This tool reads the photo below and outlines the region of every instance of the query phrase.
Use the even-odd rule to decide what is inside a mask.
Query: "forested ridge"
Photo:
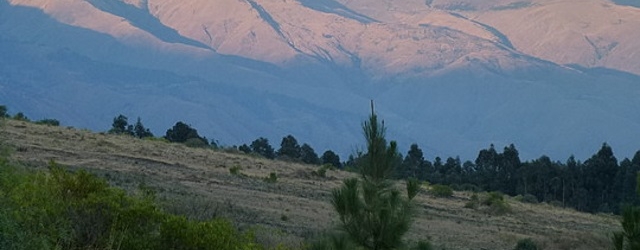
[[[640,150],[631,159],[625,158],[620,161],[615,157],[613,149],[605,142],[598,151],[583,162],[571,155],[564,161],[555,160],[545,155],[533,160],[521,161],[517,147],[512,144],[504,147],[500,153],[492,143],[488,148],[480,150],[475,161],[464,161],[457,157],[449,157],[445,159],[437,157],[432,161],[425,159],[422,149],[416,144],[412,144],[406,155],[399,154],[396,158],[398,167],[394,176],[399,179],[416,179],[434,184],[448,185],[455,190],[482,191],[497,191],[512,196],[523,196],[527,202],[546,202],[554,205],[573,208],[579,211],[595,213],[599,212],[620,214],[623,205],[640,205],[640,197],[634,192],[637,184],[636,175],[640,170]],[[357,171],[358,161],[366,155],[360,152],[350,155],[346,161],[341,161],[339,156],[331,150],[327,150],[319,157],[310,144],[304,142],[301,146],[293,135],[284,136],[277,151],[270,143],[268,139],[261,137],[248,144],[228,146],[222,146],[220,142],[199,135],[196,129],[179,120],[172,128],[168,128],[165,135],[158,139],[181,143],[194,147],[209,147],[261,156],[265,158],[299,162],[309,164],[323,164],[350,171]],[[114,118],[108,133],[131,135],[140,138],[155,138],[152,132],[143,125],[139,116],[135,125],[129,124],[127,116],[119,115]],[[10,117],[6,106],[0,106],[0,116],[21,120],[30,121],[23,113],[19,112]],[[54,119],[45,119],[34,122],[58,126],[60,122]]]
[[[463,162],[458,158],[449,157],[444,161],[437,156],[433,162],[424,159],[422,151],[416,144],[412,145],[406,156],[402,160],[401,167],[397,173],[400,178],[416,178],[433,183],[448,185],[455,189],[462,190],[470,190],[499,191],[511,196],[521,195],[536,198],[531,202],[548,202],[556,205],[575,208],[580,211],[593,212],[619,213],[623,205],[638,205],[640,201],[635,192],[637,174],[640,169],[640,150],[632,159],[626,158],[619,162],[614,155],[613,150],[608,144],[604,143],[600,149],[590,158],[582,162],[571,156],[564,162],[555,161],[546,156],[542,156],[534,160],[521,162],[517,148],[512,144],[506,147],[500,153],[493,144],[489,148],[480,150],[478,156],[474,162],[468,161]]]
[[[582,211],[597,212],[613,212],[624,211],[622,204],[635,204],[634,187],[628,188],[637,182],[634,177],[638,167],[639,153],[631,160],[618,161],[613,154],[613,149],[606,144],[590,158],[583,162],[570,157],[565,163],[554,161],[544,156],[535,160],[522,162],[515,146],[511,145],[498,152],[493,145],[480,151],[475,162],[449,157],[444,162],[437,156],[434,161],[426,160],[422,150],[414,143],[404,157],[397,150],[397,145],[393,140],[386,146],[384,133],[367,133],[367,151],[350,156],[347,161],[340,161],[338,155],[327,149],[320,158],[308,143],[300,145],[293,135],[284,136],[279,148],[272,147],[266,138],[260,137],[249,145],[227,146],[198,134],[197,130],[187,123],[180,121],[166,131],[165,136],[157,137],[138,120],[131,126],[124,115],[115,116],[111,129],[98,133],[85,130],[77,130],[72,127],[56,128],[61,123],[54,119],[31,120],[21,113],[9,116],[5,106],[0,106],[1,125],[8,123],[5,140],[14,141],[16,153],[23,159],[30,159],[42,149],[42,144],[31,145],[35,138],[27,140],[25,136],[40,134],[45,137],[55,135],[51,143],[58,144],[64,139],[86,143],[79,147],[61,149],[65,155],[75,151],[94,155],[89,158],[100,167],[111,166],[113,154],[121,157],[131,151],[142,154],[118,163],[116,168],[140,171],[141,180],[163,173],[172,176],[199,164],[206,164],[193,169],[198,175],[185,175],[193,185],[202,185],[208,191],[242,183],[251,191],[258,185],[284,192],[264,201],[281,201],[302,183],[310,185],[305,190],[316,189],[344,179],[344,188],[333,189],[331,203],[340,215],[344,225],[334,225],[318,237],[305,234],[303,241],[312,245],[302,247],[301,243],[286,244],[294,249],[353,249],[348,246],[361,245],[361,249],[389,244],[403,246],[397,249],[431,249],[431,241],[441,244],[453,244],[448,236],[457,230],[448,223],[454,221],[469,230],[469,226],[482,231],[494,229],[519,236],[506,240],[472,240],[454,244],[458,247],[478,244],[486,246],[505,246],[517,243],[516,249],[536,249],[523,247],[539,244],[544,247],[567,245],[587,228],[606,239],[612,231],[628,238],[627,232],[603,225],[602,221],[585,220],[584,216],[619,218],[613,215],[577,213],[572,209],[563,209],[558,207],[576,207]],[[366,222],[367,215],[343,209],[338,201],[357,204],[369,207],[361,211],[380,211],[374,218],[390,216],[397,219],[385,221],[406,229],[413,222],[419,222],[420,236],[412,235],[407,242],[401,233],[393,234],[399,241],[368,240],[360,237],[363,226],[353,227],[354,223]],[[568,213],[583,218],[559,222],[570,236],[556,237],[531,228],[539,219],[553,217],[555,212],[547,212],[541,217],[537,208],[562,212],[564,221]],[[295,220],[294,228],[302,221],[293,210],[283,209],[278,218],[267,220],[268,226],[275,222],[285,223]],[[431,226],[424,227],[425,217],[420,215],[426,210],[432,216],[443,216],[436,227],[447,231],[433,234]],[[115,185],[132,182],[124,179],[136,174],[128,172],[121,177],[113,176],[116,171],[105,173],[97,172]],[[377,169],[382,162],[384,176],[379,183],[367,175],[369,168]],[[185,193],[172,186],[153,187],[182,199]],[[581,246],[603,246],[611,243],[599,236],[595,241],[580,243]],[[407,193],[396,191],[398,182],[387,178],[407,179]],[[44,159],[59,159],[74,166],[88,159],[71,160],[50,155]],[[323,201],[327,191],[318,190],[319,196],[302,196],[306,203],[310,197]],[[336,192],[365,197],[363,201],[347,199]],[[386,212],[393,211],[411,211],[405,219]],[[202,169],[222,173],[222,179],[214,179]],[[366,133],[369,124],[377,124],[372,112],[371,122],[362,124]],[[379,138],[381,147],[372,147],[372,138]],[[232,211],[237,206],[227,202],[224,207]],[[175,155],[162,159],[155,159],[167,152]],[[232,218],[247,211],[228,212]],[[528,204],[542,201],[557,206]],[[603,181],[602,176],[609,176],[614,185]],[[514,224],[505,222],[504,217],[521,222]],[[486,219],[492,217],[497,218],[488,226]],[[239,159],[254,159],[240,165]],[[376,198],[369,197],[373,192],[383,195]],[[359,173],[360,181],[353,178],[353,173]],[[429,224],[435,223],[433,217],[428,217]],[[388,199],[394,202],[370,202]],[[626,174],[632,177],[617,181]],[[317,207],[306,211],[317,213]],[[247,238],[247,244],[253,244],[253,239]],[[262,239],[260,243],[275,246]],[[176,212],[169,207],[162,211]],[[28,125],[30,122],[47,126]],[[452,193],[452,189],[465,191]],[[165,173],[169,169],[177,173]],[[352,228],[359,229],[346,234]],[[177,149],[189,151],[172,152]],[[83,156],[72,154],[71,158]],[[76,244],[72,238],[68,243]],[[27,160],[25,164],[36,163]],[[503,193],[516,198],[505,197]],[[441,212],[447,215],[434,215]],[[199,226],[195,220],[192,225]]]

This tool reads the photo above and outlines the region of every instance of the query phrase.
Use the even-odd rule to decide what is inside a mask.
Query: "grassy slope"
[[[113,184],[129,189],[135,188],[142,182],[158,190],[159,195],[169,209],[196,217],[223,216],[232,218],[241,225],[258,225],[281,230],[284,234],[264,234],[264,242],[275,241],[296,242],[331,226],[335,217],[329,201],[332,189],[340,185],[342,179],[349,177],[350,173],[328,170],[326,179],[311,174],[316,167],[262,159],[243,155],[191,148],[177,144],[133,139],[129,137],[98,134],[68,128],[43,126],[8,120],[0,128],[0,143],[4,143],[13,148],[12,158],[34,167],[43,167],[50,160],[75,168],[85,168],[106,178]],[[512,249],[518,239],[530,237],[546,249],[605,249],[610,245],[609,236],[611,232],[620,228],[617,217],[606,215],[592,215],[546,205],[531,205],[509,200],[514,212],[503,216],[493,216],[479,211],[462,208],[469,199],[470,193],[455,193],[454,198],[435,198],[423,192],[417,197],[418,216],[409,235],[411,239],[429,238],[435,245],[450,249]],[[261,180],[272,172],[278,172],[278,182],[271,185]],[[242,176],[230,174],[229,169],[235,166],[241,167]]]

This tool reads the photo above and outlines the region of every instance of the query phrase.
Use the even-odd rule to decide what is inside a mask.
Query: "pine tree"
[[[300,159],[301,153],[301,148],[296,139],[292,135],[288,135],[282,139],[280,148],[277,152],[278,157],[292,159]]]
[[[328,150],[324,152],[321,158],[322,162],[322,164],[330,164],[337,168],[342,168],[342,164],[341,164],[339,156],[332,151],[330,150]]]
[[[300,157],[301,161],[307,164],[314,164],[316,165],[320,163],[320,160],[314,150],[311,146],[305,143],[300,147]]]
[[[406,156],[404,159],[400,169],[398,172],[398,177],[402,178],[406,178],[410,177],[417,178],[420,176],[420,171],[424,169],[421,168],[424,166],[425,160],[423,155],[423,151],[420,149],[418,145],[414,143],[410,146],[410,150],[408,151]]]
[[[135,136],[139,138],[151,137],[155,136],[150,131],[148,128],[145,128],[141,121],[140,116],[139,118],[138,116],[137,121],[133,129],[133,132]]]
[[[414,180],[407,182],[407,197],[403,197],[400,191],[394,188],[391,179],[396,167],[399,154],[394,140],[387,144],[385,137],[385,129],[384,124],[379,123],[372,104],[372,113],[368,122],[363,123],[363,128],[367,145],[367,152],[359,162],[360,178],[353,178],[345,180],[342,187],[334,190],[332,200],[333,207],[339,213],[339,230],[343,232],[342,236],[350,242],[365,249],[379,250],[400,248],[404,246],[402,237],[409,230],[412,214],[412,200],[416,195],[419,188],[418,182]],[[333,249],[341,247],[334,244]],[[341,242],[339,239],[332,242]],[[344,246],[349,244],[339,244]]]

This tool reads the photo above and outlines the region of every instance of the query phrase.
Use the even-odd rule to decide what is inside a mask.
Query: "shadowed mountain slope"
[[[82,1],[60,0],[1,0],[0,8],[0,103],[36,117],[54,117],[75,126],[106,130],[114,116],[121,113],[131,117],[141,116],[157,135],[179,120],[189,122],[206,136],[228,144],[248,143],[259,136],[266,136],[276,145],[284,135],[291,134],[321,150],[333,149],[344,155],[352,152],[359,137],[357,124],[367,113],[369,100],[373,98],[390,127],[390,137],[397,138],[403,148],[414,142],[426,148],[428,157],[459,155],[466,159],[473,159],[478,150],[494,143],[500,147],[514,142],[525,159],[546,154],[561,160],[572,154],[584,159],[606,141],[622,156],[629,156],[640,148],[640,117],[633,115],[640,106],[638,35],[633,29],[640,20],[637,8],[600,0],[578,2],[493,0],[489,1],[392,1],[332,0],[320,1],[214,0],[98,0]]]

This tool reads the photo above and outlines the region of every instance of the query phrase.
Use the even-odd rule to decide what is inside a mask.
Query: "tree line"
[[[536,159],[523,162],[519,157],[518,149],[512,144],[506,147],[501,152],[497,151],[493,145],[486,149],[482,149],[474,162],[468,161],[462,162],[458,157],[454,158],[450,157],[443,161],[439,156],[432,162],[424,159],[423,153],[417,144],[412,144],[405,157],[396,159],[402,164],[396,173],[396,178],[415,178],[437,184],[450,185],[453,189],[480,191],[498,191],[511,196],[522,195],[536,198],[533,202],[545,202],[575,209],[580,211],[593,212],[619,213],[623,205],[640,205],[640,197],[634,192],[637,184],[636,175],[640,170],[640,150],[632,159],[626,158],[619,162],[608,144],[604,143],[596,153],[584,162],[577,160],[572,155],[565,162],[555,161],[546,156],[542,156]],[[350,161],[356,162],[359,157],[350,157]]]
[[[338,155],[334,152],[330,150],[325,151],[320,157],[310,145],[304,142],[301,146],[293,135],[288,135],[283,137],[279,149],[275,150],[270,144],[268,138],[260,137],[249,144],[244,144],[240,146],[232,146],[231,148],[247,154],[255,154],[270,159],[276,159],[290,161],[295,161],[313,165],[328,164],[332,165],[337,168],[341,168],[342,164]],[[197,147],[211,147],[216,148],[220,147],[218,142],[214,140],[209,141],[206,137],[199,135],[197,129],[179,120],[173,127],[168,129],[162,138],[170,142],[183,143],[188,146]],[[128,135],[140,138],[153,138],[154,134],[147,128],[142,123],[139,116],[135,124],[129,124],[127,116],[119,115],[113,118],[112,126],[107,133]]]
[[[425,159],[422,149],[416,144],[412,144],[405,157],[399,153],[395,160],[399,166],[395,171],[394,178],[407,179],[413,178],[435,184],[448,185],[457,190],[486,191],[498,191],[511,196],[521,195],[532,198],[531,202],[545,202],[586,212],[620,213],[623,205],[640,205],[640,199],[634,191],[637,184],[636,175],[640,170],[640,150],[633,157],[618,161],[609,145],[605,143],[595,154],[583,162],[577,160],[572,156],[563,162],[555,161],[544,155],[536,159],[522,162],[518,151],[513,144],[507,146],[500,152],[492,145],[485,149],[480,150],[475,161],[461,161],[459,157],[449,157],[444,160],[438,156],[432,161]],[[358,161],[367,157],[362,153],[356,153],[343,162],[337,154],[331,150],[326,150],[320,157],[307,142],[300,145],[294,135],[288,135],[282,138],[279,149],[275,149],[266,138],[260,137],[248,144],[230,147],[230,149],[271,159],[285,160],[317,165],[322,164],[329,164],[337,168],[357,171]],[[173,127],[169,128],[161,138],[170,142],[183,143],[189,146],[219,148],[219,143],[198,134],[198,130],[180,120]],[[153,133],[143,125],[139,117],[134,124],[129,124],[127,116],[120,115],[115,117],[108,133],[129,135],[141,138],[154,138]],[[52,125],[60,125],[57,120],[45,119],[37,122]],[[0,117],[10,117],[5,106],[0,106]],[[13,119],[30,121],[21,112],[12,117]]]

